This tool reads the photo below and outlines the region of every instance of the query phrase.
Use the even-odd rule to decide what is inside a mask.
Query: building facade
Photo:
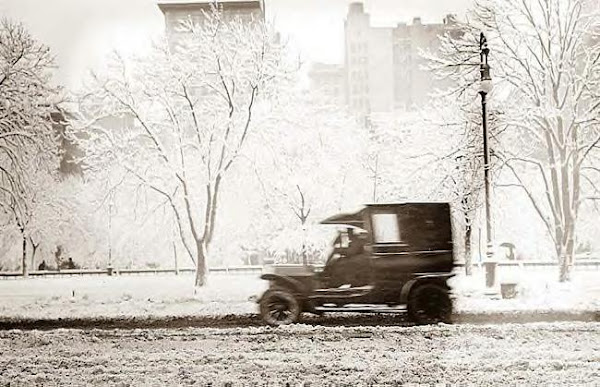
[[[264,21],[264,0],[218,0],[214,1],[208,0],[159,0],[157,4],[164,16],[166,31],[168,39],[171,44],[176,44],[180,36],[186,33],[180,29],[182,22],[189,20],[200,25],[205,19],[205,13],[210,14],[215,6],[221,13],[222,17],[226,20],[238,18],[249,23],[256,21]]]
[[[429,72],[422,68],[426,62],[421,56],[421,50],[435,52],[439,46],[439,36],[452,30],[455,21],[450,14],[441,24],[423,24],[420,18],[414,18],[411,24],[400,23],[395,27],[371,27],[370,15],[365,12],[363,3],[356,2],[350,4],[345,23],[345,101],[350,110],[360,114],[369,114],[373,112],[390,112],[396,110],[409,110],[426,102],[429,94],[435,88],[435,81]]]
[[[337,106],[343,106],[345,102],[345,71],[342,65],[336,64],[314,63],[311,67],[308,74],[310,83],[310,89],[317,92],[324,97],[328,99],[331,104]]]
[[[67,128],[69,125],[69,121],[75,117],[59,108],[50,114],[50,121],[58,140],[60,156],[59,172],[62,176],[77,175],[82,175],[83,169],[81,163],[77,160],[85,155],[83,152],[71,138],[67,134]]]

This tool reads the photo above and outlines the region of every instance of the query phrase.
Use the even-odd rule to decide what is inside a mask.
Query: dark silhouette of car
[[[334,215],[320,223],[345,226],[336,238],[324,267],[292,265],[274,265],[266,268],[260,278],[269,281],[270,287],[258,300],[261,316],[265,322],[271,325],[289,324],[298,321],[303,312],[320,314],[326,312],[389,312],[393,313],[406,312],[411,320],[419,324],[428,324],[451,321],[452,309],[451,290],[447,281],[453,274],[454,263],[450,206],[446,203],[400,203],[367,205],[356,213]]]

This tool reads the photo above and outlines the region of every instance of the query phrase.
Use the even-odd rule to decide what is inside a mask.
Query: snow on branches
[[[260,128],[259,122],[268,113],[271,97],[285,87],[288,71],[281,47],[271,31],[261,21],[249,22],[238,19],[228,20],[214,9],[200,23],[184,22],[176,39],[157,45],[150,55],[129,60],[115,55],[109,72],[103,76],[95,76],[89,90],[80,97],[80,106],[84,119],[78,125],[79,141],[85,148],[87,170],[99,170],[111,164],[117,165],[124,170],[128,177],[156,195],[172,211],[181,241],[189,257],[197,266],[197,286],[204,283],[208,248],[213,238],[223,183],[231,168],[243,153],[249,137]],[[122,118],[117,124],[106,125],[106,120]]]
[[[51,113],[55,112],[60,91],[49,83],[52,58],[48,48],[35,41],[21,24],[3,18],[0,22],[0,218],[7,222],[3,225],[4,231],[17,229],[21,236],[23,247],[22,269],[25,275],[27,271],[26,258],[26,245],[33,236],[35,209],[46,203],[43,191],[48,189],[47,182],[41,176],[56,173],[58,166],[58,144],[52,122]]]
[[[490,101],[498,113],[492,126],[503,136],[497,139],[505,146],[494,154],[501,163],[504,180],[498,185],[523,190],[555,244],[556,254],[561,264],[559,279],[563,281],[568,279],[576,245],[576,225],[582,203],[588,198],[597,196],[597,177],[592,172],[597,164],[597,151],[600,140],[600,40],[597,35],[600,28],[600,15],[584,0],[552,0],[540,1],[518,0],[482,0],[477,2],[467,23],[461,23],[456,28],[459,33],[442,37],[442,53],[432,66],[441,76],[451,77],[457,81],[459,94],[475,95],[478,65],[478,41],[476,37],[483,30],[486,34],[490,50],[489,58],[494,86]],[[532,180],[523,178],[527,173],[535,175],[542,188],[532,186]]]

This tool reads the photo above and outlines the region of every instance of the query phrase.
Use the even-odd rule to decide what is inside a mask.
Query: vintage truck
[[[451,289],[447,281],[452,275],[454,264],[452,230],[450,208],[448,203],[396,203],[367,205],[356,213],[334,215],[320,223],[343,227],[333,243],[332,250],[323,267],[307,266],[274,265],[266,268],[261,277],[269,282],[269,288],[257,300],[263,321],[271,325],[283,325],[298,321],[302,313],[346,312],[387,313],[407,312],[410,319],[419,324],[426,324],[451,321],[452,311]]]

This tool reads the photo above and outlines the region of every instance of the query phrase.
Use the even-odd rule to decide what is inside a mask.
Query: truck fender
[[[305,296],[307,292],[304,285],[299,281],[293,278],[275,274],[269,273],[261,275],[261,279],[270,281],[271,283],[276,284],[289,289],[293,292],[298,294],[302,296]]]
[[[426,282],[430,282],[438,284],[447,287],[446,280],[455,275],[450,273],[444,273],[440,274],[428,274],[419,276],[408,281],[403,285],[400,296],[400,302],[403,304],[407,304],[409,295],[411,290],[415,285],[420,284]]]

